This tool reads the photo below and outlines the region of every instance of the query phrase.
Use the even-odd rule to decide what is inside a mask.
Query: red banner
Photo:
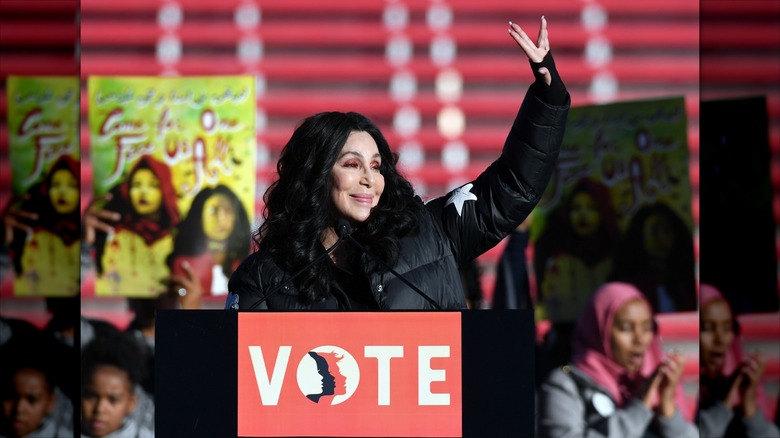
[[[461,313],[447,312],[434,314],[410,312],[356,313],[336,312],[310,313],[275,313],[254,312],[238,314],[238,436],[377,436],[451,437],[462,435],[462,410]]]

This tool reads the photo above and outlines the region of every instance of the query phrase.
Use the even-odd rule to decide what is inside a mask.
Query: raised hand
[[[203,295],[205,291],[202,288],[196,272],[188,262],[184,261],[180,263],[185,275],[172,274],[162,282],[168,288],[166,293],[173,294],[177,297],[181,309],[196,309],[200,308]]]
[[[102,209],[96,206],[102,204],[112,198],[112,193],[107,193],[101,197],[94,199],[90,204],[85,213],[84,222],[85,231],[84,236],[84,242],[89,245],[94,244],[96,230],[100,230],[107,234],[113,233],[114,229],[108,222],[118,222],[121,218],[121,214],[117,212]]]
[[[550,50],[546,19],[542,15],[538,36],[535,44],[522,28],[518,25],[510,21],[509,34],[524,51],[530,60],[535,63],[540,63]],[[538,72],[543,75],[547,85],[550,85],[552,79],[550,73],[545,67],[541,67]]]
[[[8,245],[13,241],[15,229],[20,229],[29,235],[33,232],[33,228],[26,223],[30,221],[35,221],[39,218],[37,214],[29,211],[15,209],[14,207],[29,197],[30,196],[25,194],[24,196],[10,201],[3,210],[1,214],[4,227],[4,244]]]

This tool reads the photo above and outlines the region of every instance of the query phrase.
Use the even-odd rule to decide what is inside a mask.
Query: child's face
[[[162,202],[162,192],[160,182],[151,170],[142,168],[136,171],[131,178],[129,194],[133,206],[136,212],[141,215],[149,215],[157,212],[161,206]]]
[[[12,394],[3,395],[2,405],[4,420],[9,423],[9,429],[17,436],[24,436],[36,430],[42,425],[44,418],[54,407],[56,398],[48,384],[44,374],[40,371],[29,368],[24,368],[19,370],[14,374],[12,384]]]
[[[49,189],[49,196],[54,209],[58,214],[66,214],[74,211],[78,206],[80,198],[79,187],[79,181],[68,171],[64,169],[59,169],[52,174],[51,181],[51,185]]]
[[[234,228],[234,224],[236,219],[236,213],[230,201],[225,195],[220,194],[216,194],[211,196],[205,201],[203,211],[203,229],[204,233],[209,239],[218,240],[225,240],[229,238]]]
[[[137,399],[130,381],[126,372],[118,368],[106,365],[96,368],[90,381],[86,383],[82,394],[81,407],[82,429],[87,435],[94,437],[103,437],[119,429],[122,425],[124,418],[134,410]]]

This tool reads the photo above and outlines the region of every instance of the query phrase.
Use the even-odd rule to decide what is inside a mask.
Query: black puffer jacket
[[[564,105],[556,106],[545,103],[530,90],[526,95],[505,143],[502,155],[472,182],[426,203],[420,234],[402,238],[399,260],[394,269],[431,298],[443,309],[462,309],[467,307],[458,267],[492,248],[520,224],[537,204],[552,175],[557,159],[570,103],[567,94]],[[253,304],[287,280],[291,274],[280,269],[276,263],[261,250],[249,256],[231,276],[226,308],[241,309],[254,308]],[[434,306],[391,273],[369,276],[371,289],[380,309],[410,310],[415,309],[433,310]],[[299,301],[292,282],[274,294],[256,308],[278,310],[336,310],[342,308],[334,297],[320,303],[306,304]],[[372,259],[363,256],[365,272],[375,272]]]

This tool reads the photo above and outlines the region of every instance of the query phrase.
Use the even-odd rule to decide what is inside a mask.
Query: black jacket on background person
[[[539,83],[540,78],[529,88],[505,142],[501,156],[473,181],[442,196],[426,202],[419,234],[405,236],[400,241],[400,255],[394,270],[427,295],[443,309],[466,309],[466,302],[458,267],[494,247],[526,218],[539,201],[554,171],[570,105],[570,99],[557,74],[550,53],[543,62],[532,66],[546,65],[553,75],[552,87]],[[363,276],[366,290],[365,296],[361,301],[335,295],[322,302],[304,303],[299,300],[293,282],[275,292],[259,305],[254,304],[289,279],[292,273],[284,271],[261,249],[248,257],[231,276],[226,309],[315,310],[377,309],[386,310],[432,310],[436,307],[390,272]],[[364,272],[374,272],[377,262],[364,254],[361,258]]]

